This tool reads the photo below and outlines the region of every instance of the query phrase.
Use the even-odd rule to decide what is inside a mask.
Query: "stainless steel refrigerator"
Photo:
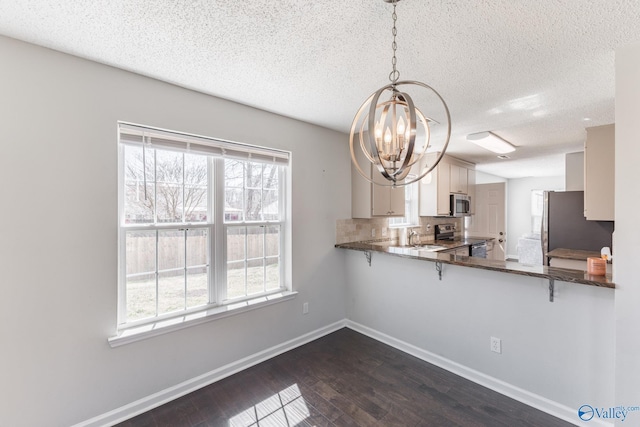
[[[584,191],[566,191],[562,192],[550,191],[545,191],[541,238],[543,254],[543,263],[548,266],[548,259],[546,255],[551,250],[559,248],[600,252],[601,247],[612,247],[612,234],[614,230],[614,221],[587,221],[584,216]]]

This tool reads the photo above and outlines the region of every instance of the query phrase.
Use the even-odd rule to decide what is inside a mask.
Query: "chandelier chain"
[[[396,67],[397,62],[396,53],[397,48],[396,37],[397,33],[396,22],[397,21],[396,6],[397,2],[393,2],[393,11],[392,15],[393,21],[392,36],[393,34],[392,48],[393,52],[392,61],[392,71],[389,75],[389,79],[394,85],[398,80],[400,74]]]
[[[437,91],[430,86],[418,81],[399,80],[400,74],[397,68],[397,20],[396,5],[400,0],[382,0],[393,5],[392,50],[392,70],[389,74],[390,83],[377,90],[361,105],[352,123],[349,138],[351,160],[359,175],[371,184],[389,187],[400,187],[415,183],[426,177],[441,161],[449,144],[451,136],[451,117],[446,103]],[[444,136],[444,145],[437,144],[440,149],[437,159],[429,161],[429,166],[422,168],[417,177],[410,177],[409,173],[414,165],[420,165],[429,148],[434,146],[431,142],[431,126],[440,125],[445,120],[446,128],[436,136]],[[422,95],[431,93],[430,100],[441,104],[441,111],[433,102],[429,102],[430,113],[427,117],[416,105],[405,87],[411,87]],[[377,170],[383,178],[382,182],[374,177],[373,170]],[[369,163],[361,165],[359,159]]]

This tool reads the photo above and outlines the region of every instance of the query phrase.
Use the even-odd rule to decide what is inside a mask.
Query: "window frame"
[[[282,283],[285,277],[285,264],[283,261],[283,250],[285,242],[286,214],[286,204],[287,196],[285,183],[286,175],[284,168],[279,168],[278,173],[278,191],[280,196],[278,200],[278,208],[282,215],[279,220],[262,220],[260,221],[244,219],[240,221],[226,221],[224,217],[225,212],[224,207],[224,185],[221,191],[218,191],[221,201],[223,208],[215,211],[217,224],[221,224],[220,239],[215,239],[218,244],[215,249],[220,258],[216,260],[225,266],[223,269],[215,269],[221,275],[218,277],[219,283],[227,284],[227,265],[228,261],[226,252],[227,248],[227,232],[230,227],[250,227],[254,226],[263,227],[271,226],[276,224],[280,226],[279,245],[280,258],[279,267],[279,274]],[[221,304],[231,304],[243,301],[248,299],[257,298],[284,290],[281,285],[280,290],[276,290],[234,298],[227,298],[228,286],[219,286],[217,292],[218,297]],[[224,164],[225,158],[214,159],[218,167],[214,167],[215,173],[215,178],[220,182],[224,182],[224,175],[225,171]],[[246,261],[246,247],[245,245],[245,263]],[[245,184],[242,189],[247,189]],[[244,196],[242,200],[247,200]]]
[[[420,226],[419,207],[419,183],[416,182],[405,186],[405,215],[402,217],[393,217],[389,218],[389,228],[397,228],[416,227]],[[414,179],[418,176],[414,174],[409,174],[406,179],[409,180]]]
[[[541,234],[542,220],[544,215],[543,211],[544,207],[544,191],[546,190],[532,189],[530,196],[530,205],[531,219],[530,230],[532,234]]]
[[[293,297],[290,269],[291,255],[290,245],[291,211],[289,202],[291,187],[290,152],[244,144],[122,122],[118,122],[118,273],[117,336],[109,339],[112,346],[119,345],[119,338],[141,327],[143,331],[155,330],[157,326],[166,323],[174,330],[177,323],[196,319],[225,317],[233,311],[241,312],[250,306],[254,308]],[[176,230],[189,228],[208,229],[207,259],[208,263],[207,301],[205,305],[160,314],[156,311],[156,316],[127,321],[127,307],[126,232],[140,230]],[[173,147],[168,150],[189,153],[191,148],[196,147],[193,153],[206,156],[208,172],[207,185],[207,220],[203,222],[189,222],[182,216],[182,222],[158,223],[155,211],[153,223],[129,224],[125,223],[126,186],[125,165],[125,146],[133,144],[121,140],[122,134],[142,132],[141,144],[145,147],[144,132],[167,137],[175,136],[184,145],[183,149]],[[279,226],[279,288],[227,300],[227,227],[232,226],[275,226]],[[224,161],[229,158],[243,162],[270,163],[278,165],[278,205],[279,219],[275,220],[228,222],[224,221],[225,207],[225,174]],[[155,270],[157,276],[160,267],[156,263]],[[158,150],[163,150],[162,146],[152,146]],[[159,248],[156,239],[156,255]],[[185,270],[189,267],[185,259]],[[271,155],[274,162],[268,161]]]

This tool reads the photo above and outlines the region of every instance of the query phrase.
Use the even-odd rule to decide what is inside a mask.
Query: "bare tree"
[[[226,209],[243,214],[237,219],[254,220],[271,219],[268,211],[279,199],[278,182],[278,167],[274,165],[232,160],[226,160],[225,165],[226,190],[225,195]]]
[[[152,149],[128,148],[125,172],[128,222],[154,222],[154,214],[159,222],[175,222],[201,220],[206,220],[206,204],[208,177],[207,157]],[[228,220],[261,220],[276,219],[278,210],[276,205],[279,199],[278,178],[278,166],[247,161],[233,160],[225,160],[225,213]]]
[[[152,222],[156,212],[158,222],[175,222],[206,219],[206,193],[208,172],[205,158],[181,153],[157,152],[152,149],[146,149],[144,155],[141,149],[129,149],[125,173],[127,192],[127,214],[130,222]]]

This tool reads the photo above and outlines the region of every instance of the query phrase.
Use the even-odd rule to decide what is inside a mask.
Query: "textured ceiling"
[[[330,128],[347,132],[358,106],[378,87],[387,84],[391,65],[391,5],[381,0],[351,0],[340,2],[325,0],[173,0],[0,0],[0,34],[146,75],[199,91]],[[453,123],[449,153],[478,164],[479,170],[507,177],[558,175],[564,173],[564,153],[582,151],[586,127],[614,122],[614,70],[615,48],[640,40],[640,0],[473,0],[402,0],[398,5],[398,66],[402,79],[419,80],[437,89],[449,106]],[[491,130],[519,147],[509,160],[497,162],[496,156],[465,141],[467,133]]]

